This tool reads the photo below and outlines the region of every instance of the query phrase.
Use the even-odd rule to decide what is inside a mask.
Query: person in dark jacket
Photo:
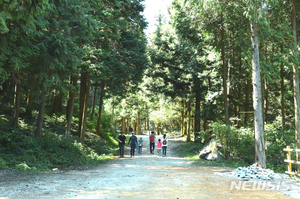
[[[137,138],[133,132],[132,135],[129,140],[128,145],[130,144],[131,148],[131,157],[134,157],[135,150],[137,145],[138,145],[138,141]]]
[[[123,133],[123,131],[120,131],[120,135],[121,134],[118,138],[119,144],[120,158],[124,157],[124,146],[126,142],[126,137]]]

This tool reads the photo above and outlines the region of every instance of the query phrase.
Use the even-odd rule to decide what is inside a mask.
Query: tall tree
[[[294,57],[293,72],[293,77],[294,93],[294,97],[295,117],[295,139],[297,143],[298,146],[300,146],[300,97],[299,78],[298,59],[297,35],[296,18],[296,2],[295,0],[291,0],[291,17],[292,21],[293,41],[293,53]]]

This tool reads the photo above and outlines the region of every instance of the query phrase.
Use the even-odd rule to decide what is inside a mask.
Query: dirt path
[[[179,158],[176,154],[174,148],[180,144],[180,142],[170,139],[168,143],[167,157],[162,157],[156,154],[149,154],[149,142],[147,136],[142,136],[144,140],[143,154],[136,154],[134,158],[130,158],[129,154],[130,152],[128,146],[125,151],[125,158],[113,160],[89,170],[62,172],[46,174],[32,174],[28,175],[20,174],[0,174],[0,198],[10,199],[19,198],[37,199],[44,198],[130,198],[207,198],[230,198],[234,199],[249,198],[290,198],[278,192],[262,190],[261,191],[255,190],[230,190],[230,185],[233,180],[222,176],[213,175],[213,172],[219,172],[233,170],[229,168],[207,167],[202,167],[196,166],[182,158]]]

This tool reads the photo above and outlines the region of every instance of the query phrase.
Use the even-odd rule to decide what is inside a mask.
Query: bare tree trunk
[[[76,94],[76,90],[78,77],[77,75],[74,77],[70,77],[70,84],[73,84],[74,88],[74,90],[69,90],[69,93],[67,105],[67,115],[66,113],[67,119],[66,117],[67,121],[66,134],[65,132],[66,137],[69,137],[70,135],[72,121],[73,111],[74,103]]]
[[[261,83],[260,68],[258,42],[258,30],[257,23],[254,18],[250,23],[251,34],[252,50],[252,56],[253,60],[252,60],[253,82],[253,103],[254,113],[255,147],[255,161],[257,165],[263,168],[266,168],[266,162],[265,151],[264,140],[263,121],[263,117],[261,89]]]
[[[187,134],[187,142],[191,142],[191,133],[190,135],[191,131],[191,105],[189,101],[188,106],[188,118],[187,129],[188,127]]]
[[[188,113],[187,108],[187,101],[185,98],[184,103],[184,122],[183,133],[182,137],[183,136],[187,135],[187,114],[188,116],[187,111]]]
[[[160,123],[157,123],[157,135],[160,135]]]
[[[18,121],[20,109],[20,104],[21,92],[19,80],[18,79],[15,85],[15,89],[14,104],[14,109],[15,107],[14,113],[14,117],[12,123],[12,127],[15,128],[18,126]]]
[[[225,122],[226,126],[228,126],[230,125],[229,120],[228,106],[227,87],[227,78],[226,71],[225,54],[225,43],[224,45],[225,39],[225,32],[222,24],[221,29],[221,53],[222,67],[223,85],[223,98],[224,104],[223,104],[225,115]],[[226,134],[226,145],[225,149],[226,149],[225,153],[225,157],[227,155],[227,151],[229,144],[229,132],[227,129]],[[221,20],[223,23],[223,14],[221,14]]]
[[[101,83],[101,89],[100,94],[99,107],[97,121],[96,134],[99,135],[100,135],[100,131],[101,117],[102,112],[103,100],[104,93],[105,83]]]
[[[285,90],[284,85],[284,71],[283,64],[281,64],[281,72],[280,70],[281,78],[281,92],[280,96],[281,100],[281,109],[282,125],[282,129],[284,128],[285,124],[285,111],[284,94]]]
[[[122,131],[125,132],[126,128],[126,122],[125,117],[122,117]]]
[[[63,104],[62,101],[63,97],[62,93],[59,93],[58,98],[58,111],[59,113],[62,112],[63,108]]]
[[[37,124],[37,130],[36,128],[35,136],[36,138],[40,138],[42,135],[42,129],[44,114],[45,106],[46,96],[47,88],[45,85],[42,92],[42,100],[40,104],[38,119]]]
[[[84,101],[85,102],[84,105],[83,113],[84,113],[82,117],[81,134],[81,142],[83,145],[84,141],[86,128],[86,123],[88,115],[87,114],[88,108],[89,98],[90,82],[91,84],[90,79],[90,72],[87,73],[86,85]]]
[[[267,114],[269,103],[268,98],[269,94],[268,96],[269,90],[269,84],[268,84],[266,79],[264,79],[265,81],[265,85],[264,94],[265,98],[264,102],[265,100],[264,106],[265,104],[264,109],[265,114]]]
[[[250,80],[248,79],[249,77],[247,74],[246,79],[246,91],[245,106],[245,114],[244,125],[246,126],[248,122],[249,116],[249,109],[250,93]]]
[[[97,92],[97,83],[96,81],[96,86],[95,87],[93,99],[92,112],[90,119],[93,120],[94,119],[95,107]]]
[[[33,93],[34,81],[35,79],[33,75],[31,76],[29,76],[28,84],[29,84],[31,88],[28,91],[27,100],[26,115],[32,117],[32,107],[34,94]]]
[[[181,135],[184,136],[184,104],[182,104],[181,115]]]
[[[78,136],[79,136],[82,143],[84,143],[85,132],[86,126],[87,113],[88,107],[89,94],[90,84],[90,79],[89,81],[90,76],[90,72],[86,72],[84,70],[81,74],[80,96],[80,102],[79,117],[79,121]]]
[[[129,131],[130,127],[129,119],[127,119],[126,132],[126,134],[129,134],[130,130]]]
[[[47,90],[46,77],[48,65],[45,65],[44,70],[44,78],[42,94],[42,100],[40,104],[38,119],[37,124],[37,128],[35,133],[35,137],[38,138],[40,138],[42,135],[42,129],[44,114],[45,108],[46,96]]]
[[[87,74],[84,70],[86,69],[82,68],[80,79],[80,91],[79,108],[79,122],[78,133],[78,137],[81,137],[82,123],[83,123],[82,120],[84,112],[85,96],[86,92],[87,78]]]
[[[295,115],[295,139],[298,146],[300,146],[300,97],[299,78],[299,72],[297,62],[298,64],[297,55],[298,57],[297,40],[297,36],[296,17],[296,2],[297,1],[293,0],[291,2],[291,7],[292,11],[291,16],[292,14],[292,18],[293,38],[293,53],[295,61],[294,60],[293,71],[293,77],[294,93],[294,97]]]
[[[242,56],[240,53],[239,58],[239,74],[238,76],[240,81],[242,78],[242,57],[240,56]],[[239,102],[242,102],[242,82],[240,82],[238,86],[238,98]],[[240,105],[238,105],[238,116],[239,120],[241,118],[241,114],[240,113],[242,110]],[[241,124],[240,121],[238,122],[240,127]]]
[[[147,123],[147,130],[151,129],[150,128],[149,114],[149,110],[147,110],[147,116],[148,114]]]
[[[198,132],[200,132],[200,106],[201,94],[199,90],[196,90],[196,97],[195,112],[195,122],[194,120],[195,128],[195,135]]]
[[[133,132],[136,132],[136,120],[134,120],[133,125]]]
[[[138,112],[137,122],[137,126],[136,129],[137,127],[136,134],[136,135],[140,135],[140,112]]]

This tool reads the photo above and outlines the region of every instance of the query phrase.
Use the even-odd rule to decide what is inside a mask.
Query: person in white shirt
[[[162,140],[162,154],[164,158],[166,156],[167,144],[168,140],[166,136],[166,134],[164,134]]]

